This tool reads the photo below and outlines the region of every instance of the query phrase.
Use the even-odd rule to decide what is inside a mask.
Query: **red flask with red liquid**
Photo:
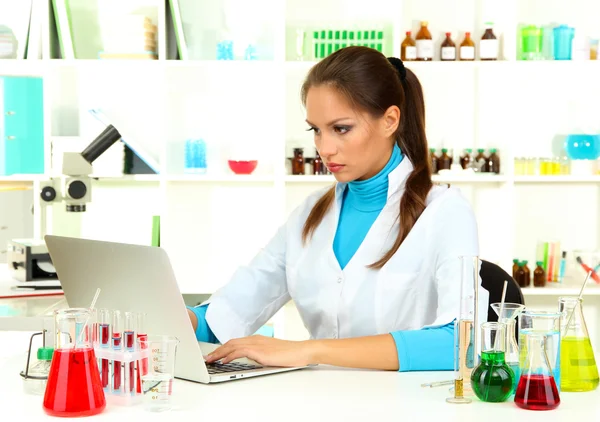
[[[55,346],[43,402],[43,407],[46,413],[53,416],[70,417],[90,416],[102,412],[106,406],[105,396],[102,388],[98,366],[89,332],[93,322],[89,321],[90,310],[81,308],[72,308],[56,311],[54,316],[56,337]]]

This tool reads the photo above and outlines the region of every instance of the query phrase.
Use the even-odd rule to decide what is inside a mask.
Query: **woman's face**
[[[390,157],[394,142],[393,138],[399,123],[400,112],[397,106],[391,106],[382,117],[374,118],[368,113],[354,109],[346,98],[334,88],[326,85],[321,85],[309,88],[306,98],[307,122],[314,133],[315,145],[324,163],[339,182],[348,182],[356,180],[364,180],[374,176],[386,165]]]

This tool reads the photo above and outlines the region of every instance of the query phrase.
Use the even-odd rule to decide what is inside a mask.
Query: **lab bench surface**
[[[496,404],[484,403],[475,399],[468,405],[449,404],[444,401],[450,394],[447,386],[422,389],[421,383],[452,379],[453,372],[418,372],[404,373],[346,369],[322,366],[294,372],[266,376],[207,386],[176,379],[173,388],[174,409],[167,413],[152,413],[145,411],[141,405],[126,407],[108,404],[103,413],[93,417],[93,420],[130,421],[140,418],[144,420],[169,420],[182,417],[186,420],[288,421],[370,421],[407,420],[421,415],[426,420],[454,421],[458,422],[481,420],[487,422],[528,421],[564,421],[579,417],[597,418],[600,414],[600,389],[586,393],[562,393],[560,406],[554,411],[538,412],[520,409],[511,401]],[[0,332],[0,399],[2,414],[29,421],[46,420],[58,420],[45,414],[42,408],[43,396],[25,395],[19,374],[25,362],[27,333]]]

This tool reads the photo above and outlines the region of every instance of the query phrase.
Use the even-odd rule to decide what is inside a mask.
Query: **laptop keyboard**
[[[241,363],[236,363],[232,362],[227,364],[224,364],[217,362],[214,363],[206,364],[209,374],[218,374],[222,373],[243,371],[259,369],[263,366]]]

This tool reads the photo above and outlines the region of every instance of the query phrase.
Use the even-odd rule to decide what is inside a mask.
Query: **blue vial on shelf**
[[[224,40],[217,43],[217,47],[216,60],[234,60],[233,47],[233,40]]]
[[[565,145],[565,149],[569,158],[573,160],[597,160],[600,156],[600,135],[588,134],[570,134],[566,136]]]
[[[205,174],[207,170],[206,151],[206,142],[202,139],[188,139],[185,143],[185,157],[184,168],[186,173],[201,174]]]
[[[249,44],[246,49],[245,51],[244,58],[246,60],[257,60],[257,51],[256,46],[252,45],[254,44]]]

